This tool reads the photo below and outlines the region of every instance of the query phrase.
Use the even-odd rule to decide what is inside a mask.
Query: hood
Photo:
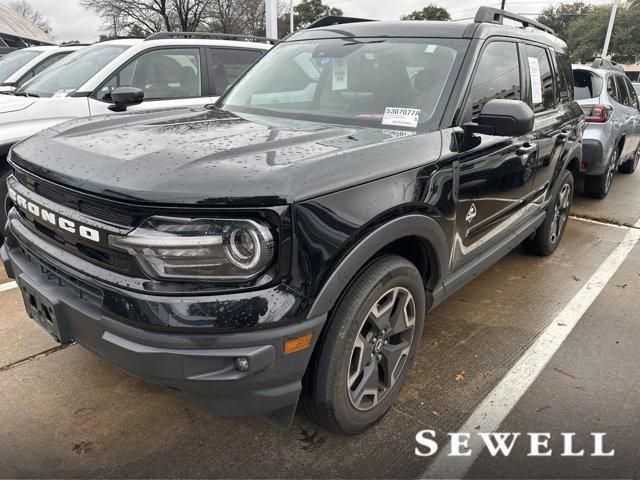
[[[12,95],[0,94],[0,114],[14,112],[22,110],[30,106],[35,103],[39,99],[32,97],[28,97],[18,96]],[[2,118],[0,115],[0,126],[2,123]]]
[[[35,174],[76,189],[114,199],[140,203],[204,205],[280,205],[338,190],[423,164],[425,158],[437,159],[440,151],[440,132],[417,135],[412,132],[332,125],[245,115],[239,116],[219,110],[186,110],[182,109],[74,120],[49,129],[15,146],[12,159],[15,164]]]

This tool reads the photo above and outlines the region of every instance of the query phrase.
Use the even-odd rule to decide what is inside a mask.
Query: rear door
[[[555,61],[555,53],[546,47],[527,43],[522,48],[523,60],[527,73],[527,90],[526,99],[535,114],[534,130],[530,141],[537,146],[537,154],[531,164],[532,170],[531,199],[535,202],[540,203],[545,200],[545,195],[551,183],[557,163],[561,161],[566,142],[575,137],[578,117],[573,111],[570,99],[561,99],[560,78],[561,74]]]
[[[516,138],[474,134],[469,139],[469,145],[459,145],[459,186],[456,216],[456,243],[453,255],[453,268],[467,262],[482,252],[492,239],[505,234],[514,223],[525,214],[537,155],[537,146],[529,135]],[[461,123],[475,120],[486,103],[493,99],[524,99],[526,75],[522,65],[517,41],[510,39],[495,39],[486,42],[479,56],[469,90],[466,95]]]
[[[636,106],[637,102],[635,91],[630,85],[630,83],[626,77],[622,75],[615,75],[619,106],[616,107],[621,109],[622,125],[622,130],[620,133],[625,135],[625,142],[620,156],[621,160],[629,158],[635,153],[638,145],[638,128],[639,112]],[[629,88],[626,84],[629,83]]]

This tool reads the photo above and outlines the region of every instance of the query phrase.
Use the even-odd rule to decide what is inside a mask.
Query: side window
[[[479,61],[465,108],[464,120],[477,117],[485,104],[491,99],[521,99],[521,82],[518,52],[516,43],[508,42],[491,42],[486,47]]]
[[[619,99],[619,103],[626,106],[631,106],[631,102],[629,94],[627,91],[624,79],[621,75],[616,75],[615,78],[617,86]]]
[[[72,52],[66,52],[59,54],[53,55],[42,62],[38,65],[33,68],[26,74],[20,79],[19,84],[24,84],[28,80],[29,80],[48,68]]]
[[[558,70],[557,75],[559,79],[560,102],[564,103],[572,101],[574,98],[574,94],[573,73],[571,63],[568,55],[557,53],[555,53],[556,65]]]
[[[526,62],[530,75],[530,105],[535,113],[546,111],[555,107],[555,89],[554,78],[546,48],[529,45],[523,45]]]
[[[229,49],[217,48],[209,48],[210,69],[209,73],[214,92],[213,95],[218,96],[222,95],[229,85],[233,84],[240,76],[262,56],[262,52],[255,50]]]
[[[619,102],[619,99],[615,83],[615,75],[611,75],[607,77],[607,92],[610,97],[615,100]]]
[[[116,88],[124,86],[130,86],[139,88],[144,91],[145,100],[160,100],[194,98],[202,96],[200,50],[196,48],[177,48],[173,49],[160,49],[151,51],[140,56],[113,75],[98,92],[98,100],[108,100],[111,92]]]
[[[627,89],[629,93],[631,102],[631,106],[638,108],[640,108],[640,106],[638,103],[638,98],[635,89],[628,78],[625,77],[624,80],[627,87]]]

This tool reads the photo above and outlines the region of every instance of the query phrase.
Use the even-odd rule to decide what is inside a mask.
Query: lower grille
[[[102,290],[70,275],[55,267],[32,252],[21,244],[19,245],[22,252],[31,264],[38,268],[41,274],[45,277],[47,281],[52,283],[67,290],[77,297],[98,307],[102,306],[103,298],[103,294]]]

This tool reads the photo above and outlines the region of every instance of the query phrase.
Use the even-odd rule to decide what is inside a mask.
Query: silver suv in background
[[[640,159],[640,105],[636,91],[627,77],[617,66],[601,61],[598,68],[581,65],[573,65],[575,97],[586,115],[586,128],[584,132],[583,151],[583,159],[581,165],[581,172],[585,177],[585,194],[594,198],[604,198],[609,193],[616,170],[629,174],[634,172]]]

